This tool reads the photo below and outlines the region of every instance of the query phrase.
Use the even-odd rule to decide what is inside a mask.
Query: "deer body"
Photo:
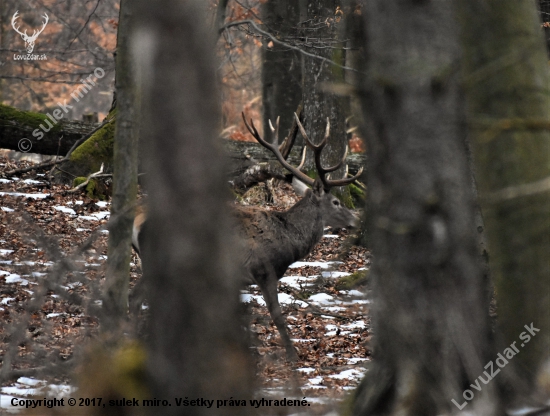
[[[298,355],[292,345],[278,299],[277,284],[291,264],[307,256],[322,237],[325,222],[336,223],[341,226],[351,227],[355,225],[356,219],[347,208],[333,204],[333,196],[324,192],[321,182],[315,182],[314,189],[306,191],[305,196],[286,212],[271,212],[259,209],[243,207],[236,209],[234,215],[238,222],[239,231],[245,243],[241,260],[246,274],[246,284],[258,283],[271,316],[280,334],[289,359],[296,360]]]
[[[323,236],[323,222],[319,207],[320,203],[311,192],[286,212],[270,212],[253,208],[236,208],[234,215],[238,222],[239,231],[245,242],[245,254],[243,258],[243,264],[247,270],[256,281],[261,280],[260,276],[264,276],[269,272],[274,272],[278,280],[282,277],[289,265],[307,255]]]
[[[259,208],[235,206],[232,212],[237,230],[244,243],[239,258],[245,272],[242,283],[251,284],[256,283],[260,288],[271,316],[281,336],[288,358],[294,362],[298,357],[289,336],[278,300],[277,287],[278,280],[282,278],[289,265],[307,256],[322,237],[325,225],[337,228],[354,227],[358,221],[351,211],[341,204],[339,200],[329,192],[330,187],[348,185],[362,173],[350,178],[331,181],[325,178],[325,173],[335,171],[339,166],[323,169],[320,163],[320,153],[326,144],[329,130],[328,125],[325,140],[318,146],[311,145],[296,115],[297,122],[307,143],[314,150],[319,179],[313,180],[296,168],[288,164],[279,151],[277,145],[265,142],[259,135],[252,123],[252,128],[245,122],[249,130],[260,143],[275,153],[280,163],[293,174],[293,188],[304,197],[288,210],[283,212],[267,211]],[[133,242],[134,247],[139,253],[140,239],[144,237],[141,232],[146,220],[145,211],[138,211],[134,221]],[[312,188],[308,188],[303,182],[309,184]]]

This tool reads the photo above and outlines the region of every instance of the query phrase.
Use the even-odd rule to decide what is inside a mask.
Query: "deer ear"
[[[312,188],[315,195],[322,196],[325,192],[324,186],[320,178],[316,178]]]
[[[296,194],[300,196],[304,196],[305,194],[309,189],[307,185],[298,179],[294,176],[293,175],[292,181],[292,185]]]

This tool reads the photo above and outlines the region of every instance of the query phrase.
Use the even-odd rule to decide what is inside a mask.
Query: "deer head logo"
[[[44,21],[42,28],[39,30],[33,30],[33,34],[31,36],[27,35],[27,29],[23,34],[19,29],[19,25],[16,26],[16,21],[18,18],[18,11],[16,11],[12,18],[12,26],[15,31],[20,34],[22,38],[25,42],[25,46],[28,53],[32,53],[35,45],[35,42],[38,36],[45,28],[49,20],[49,16],[45,13],[43,17]]]

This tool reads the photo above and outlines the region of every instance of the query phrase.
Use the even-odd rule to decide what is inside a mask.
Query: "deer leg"
[[[142,304],[145,298],[145,293],[146,293],[145,289],[144,276],[141,277],[130,292],[129,297],[129,310],[130,314],[137,317],[142,306]]]
[[[269,274],[266,279],[258,283],[270,314],[280,334],[282,340],[285,347],[288,360],[294,362],[298,360],[298,356],[294,348],[290,339],[283,314],[278,300],[277,289],[277,284],[278,280],[276,276]]]

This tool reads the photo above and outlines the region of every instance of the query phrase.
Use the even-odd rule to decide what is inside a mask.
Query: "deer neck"
[[[323,224],[319,199],[310,190],[300,201],[287,211],[281,214],[285,221],[288,234],[293,236],[291,243],[294,247],[294,251],[299,259],[305,257],[320,240],[323,234]]]

